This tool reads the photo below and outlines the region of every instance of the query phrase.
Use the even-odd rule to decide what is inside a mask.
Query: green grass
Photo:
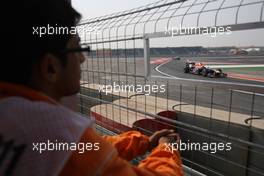
[[[264,67],[250,67],[248,68],[224,68],[222,69],[226,72],[236,72],[243,73],[258,72],[264,72]]]

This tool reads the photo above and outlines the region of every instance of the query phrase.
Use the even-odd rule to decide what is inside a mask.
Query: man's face
[[[80,89],[81,69],[80,67],[81,65],[85,60],[85,58],[82,52],[72,52],[66,54],[67,63],[66,64],[62,69],[62,71],[59,83],[60,90],[59,90],[62,95],[63,96],[67,96],[72,95],[78,93]],[[73,36],[69,41],[67,45],[67,48],[80,48],[80,40],[78,36]]]

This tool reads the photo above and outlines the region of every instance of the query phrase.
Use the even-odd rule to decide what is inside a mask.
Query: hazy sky
[[[210,37],[201,36],[181,37],[173,38],[169,39],[167,38],[162,40],[156,39],[151,41],[152,46],[160,46],[164,47],[171,46],[264,46],[264,29],[259,30],[250,30],[239,32],[234,32],[230,35],[226,35],[214,38]],[[131,9],[132,8],[139,7],[151,3],[158,1],[156,0],[97,0],[93,1],[83,0],[72,0],[72,3],[75,9],[81,13],[83,17],[83,19],[87,19],[91,18],[105,15],[122,11]],[[248,16],[250,13],[248,11]]]
[[[132,8],[138,7],[154,2],[158,1],[156,0],[72,0],[72,4],[76,9],[77,10],[83,14],[84,19],[96,17],[105,15],[122,11],[131,9]]]

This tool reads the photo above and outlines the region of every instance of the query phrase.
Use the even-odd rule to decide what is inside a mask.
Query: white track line
[[[174,77],[174,76],[167,74],[159,70],[160,67],[170,62],[171,61],[167,61],[155,67],[155,70],[161,74],[169,77]],[[177,77],[176,77],[174,78],[179,78]]]
[[[264,98],[264,94],[259,93],[255,93],[247,91],[237,90],[233,90],[233,91],[241,93],[253,95],[254,94],[258,96],[263,96]]]

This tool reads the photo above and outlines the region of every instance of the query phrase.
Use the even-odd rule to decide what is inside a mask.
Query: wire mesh
[[[164,128],[173,128],[179,133],[183,142],[200,144],[207,143],[213,145],[221,143],[231,143],[232,151],[220,150],[214,152],[207,150],[189,150],[181,151],[185,167],[185,171],[194,175],[263,175],[264,169],[262,163],[264,159],[264,124],[263,120],[264,114],[264,106],[263,85],[250,84],[240,84],[236,86],[225,82],[185,79],[177,79],[167,76],[146,77],[146,63],[153,73],[154,66],[150,62],[156,62],[157,56],[169,54],[154,48],[144,48],[144,40],[159,37],[164,38],[169,36],[168,29],[174,26],[186,26],[190,25],[194,27],[231,26],[235,30],[241,30],[263,28],[263,20],[264,0],[236,0],[232,1],[222,0],[163,0],[141,7],[92,19],[83,20],[78,27],[87,30],[80,34],[82,43],[90,46],[92,50],[82,67],[82,86],[79,96],[80,100],[79,105],[81,113],[89,115],[95,119],[99,129],[113,133],[120,133],[130,130],[138,130],[149,136],[155,131]],[[167,49],[172,57],[176,52],[175,48]],[[151,55],[151,59],[146,61],[144,50]],[[152,91],[154,90],[162,90],[163,87],[166,91]],[[179,62],[175,60],[168,60],[174,62]]]

